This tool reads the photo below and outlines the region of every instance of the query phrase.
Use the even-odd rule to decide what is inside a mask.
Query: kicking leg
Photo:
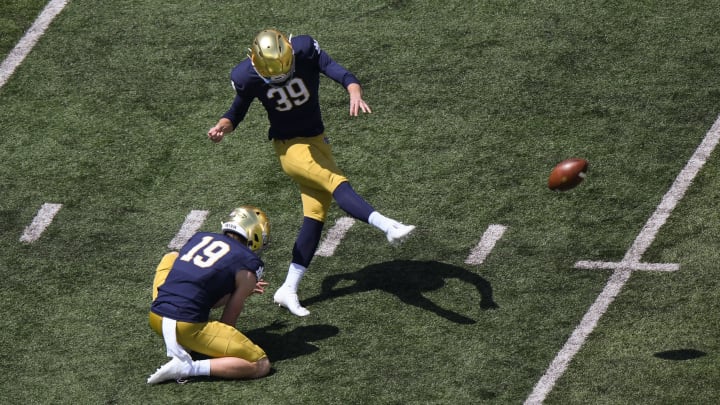
[[[384,232],[388,240],[392,244],[398,244],[408,237],[411,232],[415,229],[415,226],[403,224],[393,219],[384,216],[377,211],[365,201],[362,197],[358,195],[346,180],[338,186],[333,193],[334,198],[340,207],[342,209],[355,218],[361,220],[374,226]]]

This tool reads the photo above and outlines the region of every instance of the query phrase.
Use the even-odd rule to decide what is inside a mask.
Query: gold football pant
[[[326,215],[332,201],[332,193],[339,185],[347,179],[337,166],[332,155],[331,147],[323,134],[312,137],[300,137],[287,140],[274,140],[273,145],[283,170],[300,188],[304,216],[325,223]]]
[[[237,357],[253,362],[267,356],[265,352],[237,329],[220,321],[213,321],[194,323],[177,321],[177,342],[187,350],[192,351],[214,357]],[[153,301],[157,296],[158,287],[164,283],[171,269],[174,262],[178,256],[178,252],[172,252],[165,255],[157,267],[153,285]],[[158,335],[162,336],[162,317],[150,311],[149,318],[150,326]]]

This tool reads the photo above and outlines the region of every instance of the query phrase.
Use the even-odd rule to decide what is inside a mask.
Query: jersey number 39
[[[310,94],[302,79],[297,77],[292,79],[283,87],[274,87],[269,89],[267,93],[268,99],[274,99],[276,103],[276,111],[290,111],[293,107],[302,105],[310,99]]]

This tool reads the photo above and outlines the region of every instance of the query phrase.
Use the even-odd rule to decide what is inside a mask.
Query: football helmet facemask
[[[231,232],[239,235],[246,239],[248,247],[254,252],[258,252],[267,245],[267,240],[269,240],[269,223],[266,216],[262,211],[255,207],[249,206],[243,206],[233,210],[229,215],[227,221],[221,223],[222,232]],[[264,220],[260,218],[264,216]]]
[[[256,72],[269,84],[282,84],[292,77],[294,70],[294,56],[292,47],[288,37],[276,30],[268,29],[260,32],[256,36],[249,51],[249,56]]]

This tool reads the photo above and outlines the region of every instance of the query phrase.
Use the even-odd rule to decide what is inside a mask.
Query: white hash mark
[[[496,243],[503,235],[507,228],[506,226],[501,225],[494,224],[489,226],[481,238],[481,239],[477,245],[471,252],[465,261],[466,264],[481,265],[494,247]]]
[[[44,203],[29,226],[25,228],[24,232],[20,238],[21,242],[31,243],[37,240],[50,224],[55,216],[62,207],[62,204]]]
[[[168,248],[175,250],[179,250],[197,231],[203,224],[209,212],[202,210],[192,210],[186,217],[184,222],[179,231],[168,245]]]
[[[352,227],[355,221],[352,217],[341,217],[336,221],[334,225],[327,233],[326,237],[316,251],[315,256],[328,257],[332,256],[347,232]]]

